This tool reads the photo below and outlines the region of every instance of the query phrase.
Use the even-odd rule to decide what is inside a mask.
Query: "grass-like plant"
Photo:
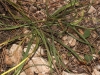
[[[58,70],[62,69],[67,71],[70,72],[66,67],[60,55],[60,54],[56,48],[56,46],[54,42],[55,40],[58,43],[73,55],[80,63],[87,64],[87,61],[86,61],[79,56],[77,52],[76,52],[68,46],[64,44],[60,38],[57,38],[55,35],[56,32],[52,30],[51,31],[51,26],[57,26],[59,28],[65,28],[63,29],[62,29],[62,33],[58,32],[57,31],[57,36],[65,34],[65,33],[71,36],[76,39],[76,40],[89,46],[91,53],[91,55],[94,51],[93,50],[93,46],[89,43],[87,39],[90,35],[91,30],[93,30],[96,28],[87,28],[79,25],[79,24],[84,18],[84,12],[83,10],[81,11],[82,13],[81,17],[78,17],[77,22],[76,19],[75,15],[73,21],[69,22],[67,22],[65,17],[66,15],[70,15],[72,13],[76,13],[76,15],[78,14],[74,11],[78,8],[74,8],[76,7],[74,6],[80,2],[76,0],[70,0],[69,4],[66,5],[56,10],[55,11],[54,13],[50,14],[47,12],[48,18],[50,18],[44,21],[34,21],[32,20],[28,17],[27,16],[23,10],[24,9],[21,9],[20,5],[14,3],[9,0],[5,0],[3,1],[1,0],[0,2],[2,3],[6,2],[7,4],[11,6],[18,12],[23,16],[19,17],[13,14],[9,8],[7,8],[8,11],[11,16],[10,17],[8,16],[0,15],[1,16],[6,19],[7,18],[14,19],[16,21],[20,21],[24,23],[22,24],[20,24],[16,26],[8,24],[8,25],[3,22],[2,21],[1,19],[0,24],[1,25],[6,27],[4,28],[0,28],[0,31],[8,31],[16,29],[17,31],[17,29],[26,27],[30,29],[31,32],[27,34],[23,34],[13,38],[10,40],[4,42],[0,44],[0,46],[5,45],[6,45],[11,42],[19,38],[20,36],[23,40],[24,37],[30,37],[28,36],[32,35],[28,44],[28,45],[27,49],[25,53],[23,53],[23,58],[21,62],[17,65],[13,67],[7,71],[1,74],[2,75],[7,75],[5,74],[12,72],[10,71],[14,71],[13,75],[19,75],[21,72],[25,63],[27,60],[29,58],[34,55],[34,54],[38,48],[41,43],[42,43],[42,44],[46,50],[48,62],[49,62],[49,67],[51,68],[51,72],[56,71],[58,73],[59,73]],[[36,41],[36,45],[34,49],[33,50],[33,51],[29,56],[28,53],[32,44],[34,40]],[[80,38],[75,37],[72,33],[68,32],[67,33],[67,28],[69,28],[73,30],[79,37]],[[84,35],[82,35],[78,32],[77,28],[80,28],[85,30]],[[53,57],[51,56],[54,56],[56,61],[56,65],[54,69],[52,68],[53,62]],[[40,27],[39,27],[37,23],[41,23],[40,22],[44,24]],[[48,38],[51,40],[50,42],[48,39]],[[60,19],[60,23],[59,21]]]

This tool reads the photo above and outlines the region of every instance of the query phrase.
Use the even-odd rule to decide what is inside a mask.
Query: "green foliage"
[[[85,60],[89,63],[91,60],[92,62],[93,56],[92,55],[86,54],[84,57]]]
[[[83,36],[84,38],[88,38],[90,35],[90,30],[88,29],[87,28],[84,32]]]
[[[57,68],[66,70],[69,72],[68,68],[67,70],[65,65],[63,62],[59,52],[56,47],[55,41],[56,42],[60,44],[60,45],[66,49],[67,52],[68,50],[68,56],[72,56],[72,55],[80,62],[84,62],[84,59],[87,61],[88,62],[92,61],[93,57],[94,56],[86,54],[84,57],[84,58],[85,59],[81,58],[77,52],[68,46],[63,43],[61,39],[58,38],[60,37],[56,37],[57,36],[61,35],[61,36],[65,34],[66,33],[74,38],[78,41],[85,44],[86,45],[90,48],[91,54],[93,53],[93,49],[92,46],[87,39],[90,35],[90,30],[93,30],[93,28],[91,29],[78,25],[83,19],[84,15],[84,11],[82,9],[82,13],[81,17],[78,17],[76,21],[76,19],[72,22],[68,23],[63,17],[65,17],[67,13],[68,16],[71,12],[72,14],[73,8],[78,1],[76,0],[69,0],[72,1],[68,4],[64,6],[63,6],[55,11],[55,12],[50,15],[50,20],[42,21],[41,20],[37,21],[33,21],[29,19],[30,18],[26,16],[24,12],[20,7],[19,5],[13,3],[9,0],[7,0],[7,4],[8,3],[18,11],[22,16],[23,17],[18,17],[10,12],[10,9],[9,12],[12,16],[14,20],[18,21],[25,22],[24,24],[20,24],[20,22],[18,26],[12,26],[8,24],[10,26],[7,26],[1,22],[0,24],[3,26],[4,25],[7,27],[3,28],[0,28],[0,31],[4,31],[9,30],[21,28],[24,27],[22,28],[26,27],[30,29],[31,33],[26,35],[20,35],[20,37],[29,37],[31,35],[32,37],[29,42],[28,45],[26,52],[27,53],[23,53],[23,58],[21,62],[24,61],[23,63],[18,63],[20,64],[16,67],[12,68],[12,70],[9,70],[11,71],[16,69],[16,72],[15,70],[14,75],[19,75],[22,70],[23,67],[25,62],[24,60],[27,58],[28,58],[28,53],[33,42],[34,41],[39,41],[37,42],[36,43],[36,47],[33,51],[34,54],[37,49],[40,43],[42,43],[43,47],[46,49],[48,62],[49,62],[49,67],[50,65],[51,70],[54,70],[52,69],[53,63],[53,57],[52,57],[53,55],[56,61],[56,66]],[[51,30],[50,26],[51,27],[53,26],[57,26],[58,28],[62,28],[62,33],[58,32],[60,31],[56,32],[55,32],[55,31],[56,30]],[[77,37],[73,34],[67,31],[67,28],[69,28],[74,31],[77,35],[79,37]],[[77,29],[79,28],[83,28],[81,29],[85,30],[83,35],[80,34]],[[44,24],[44,25],[40,27],[38,27],[38,23],[40,22]],[[12,39],[11,42],[19,38],[19,37]],[[60,24],[58,21],[60,16],[61,19]],[[6,73],[1,75],[4,75],[9,72],[9,71],[8,72],[4,72]],[[55,33],[57,34],[56,35],[55,37]],[[6,18],[8,17],[3,17]],[[52,19],[53,17],[53,21]],[[63,12],[65,13],[62,13]],[[49,39],[51,40],[48,40]]]
[[[100,56],[100,51],[98,53]]]

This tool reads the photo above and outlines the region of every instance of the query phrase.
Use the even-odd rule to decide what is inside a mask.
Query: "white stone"
[[[44,52],[44,49],[40,47],[39,47],[36,52],[34,56],[36,57],[39,56],[46,54]],[[32,44],[28,54],[32,53],[33,51],[34,53],[34,49],[36,45],[37,44]],[[26,52],[27,48],[24,48],[24,52]]]
[[[20,73],[20,75],[27,75],[25,74],[27,73],[24,72]]]
[[[16,65],[21,61],[22,57],[22,46],[15,44],[14,43],[10,49],[10,52],[9,50],[11,60],[14,64],[12,65]]]
[[[67,40],[67,35],[66,35],[62,37],[62,40]]]
[[[70,73],[64,71],[63,70],[62,75],[89,75],[85,73],[78,74]]]
[[[68,42],[71,47],[75,46],[76,42],[76,39],[75,39],[70,36],[68,36],[68,41],[70,42]]]
[[[93,69],[93,71],[92,75],[100,75],[100,74],[99,70],[98,72],[97,69]]]
[[[49,65],[47,61],[47,60],[44,59],[40,57],[33,57],[32,59],[33,65],[37,65],[33,67],[33,70],[37,73],[44,73],[42,72],[47,73],[50,71],[50,68],[45,65]],[[40,65],[39,66],[39,64],[40,64]]]
[[[88,12],[89,13],[91,14],[92,13],[96,12],[96,9],[92,6],[90,6],[90,8]]]

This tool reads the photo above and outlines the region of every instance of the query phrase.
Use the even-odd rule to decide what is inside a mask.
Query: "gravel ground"
[[[86,73],[89,75],[95,75],[93,74],[94,70],[94,67],[95,69],[97,65],[100,65],[100,58],[98,52],[99,54],[100,48],[100,28],[97,29],[91,32],[91,34],[89,38],[86,39],[93,45],[93,46],[96,52],[96,54],[91,55],[95,58],[92,61],[87,64],[84,63],[84,64],[79,63],[75,57],[73,56],[68,55],[69,52],[63,47],[57,43],[56,44],[56,48],[58,49],[59,53],[63,59],[63,60],[65,63],[65,65],[71,72],[79,74]],[[47,8],[48,6],[48,14],[51,14],[61,7],[69,3],[69,0],[37,0],[22,0],[16,1],[18,0],[12,0],[14,3],[19,4],[26,13],[29,18],[34,21],[38,21],[43,20],[41,21],[46,21],[48,16],[46,13]],[[83,7],[81,7],[78,5],[75,7],[78,8],[78,16],[76,17],[79,17],[81,13],[80,11],[83,9],[85,11],[85,15],[83,20],[82,21],[79,25],[82,26],[89,28],[95,28],[99,26],[100,22],[100,1],[98,0],[94,0],[93,4],[88,8],[85,8],[85,4],[86,5],[90,4],[92,0],[87,0],[83,1],[80,1],[80,2]],[[90,50],[88,46],[85,44],[78,42],[77,40],[66,34],[65,34],[59,38],[67,45],[75,51],[83,58],[84,58],[84,55],[88,53],[89,54],[90,54]],[[25,31],[21,31],[21,29],[17,29],[19,30],[9,31],[0,31],[0,43],[4,42],[6,40],[10,39],[23,33]],[[5,51],[6,47],[8,50],[10,46],[11,48],[11,43],[9,47],[3,46],[5,47],[1,48],[0,57],[0,72],[3,72],[9,65],[6,65],[9,63],[4,62],[4,59],[8,58],[10,58],[5,55],[9,54]],[[73,17],[73,13],[70,14],[65,16],[67,20],[67,22],[70,22],[74,20]],[[0,14],[7,15],[8,15],[7,12],[0,3]],[[18,24],[17,22],[15,23],[14,21],[7,19],[6,20],[1,18],[4,22],[9,23],[12,25],[14,24]],[[59,31],[63,30],[64,26],[63,28],[52,27],[56,32]],[[67,31],[77,36],[75,32],[69,28]],[[80,34],[84,34],[84,30],[82,29],[78,29],[78,30]],[[14,9],[10,9],[17,15],[20,16],[18,12],[17,13]],[[43,23],[38,23],[39,27],[42,27]],[[61,74],[63,70],[64,72],[64,69],[61,69]],[[10,66],[14,64],[10,63],[10,65]],[[26,75],[30,75],[32,74],[28,74]],[[96,70],[100,70],[100,67],[99,69]],[[9,6],[8,6],[9,8],[11,7]],[[1,25],[0,28],[2,28]],[[55,72],[54,75],[56,75]],[[61,75],[60,73],[59,75]],[[67,75],[66,73],[65,75]]]

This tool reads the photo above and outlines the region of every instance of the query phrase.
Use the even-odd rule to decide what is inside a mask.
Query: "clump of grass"
[[[66,33],[76,39],[76,40],[89,46],[91,53],[93,53],[94,52],[92,48],[92,46],[88,41],[87,39],[90,35],[90,31],[94,29],[95,28],[86,28],[82,26],[78,25],[82,20],[84,17],[84,12],[82,9],[82,16],[77,19],[77,21],[72,21],[67,23],[66,18],[65,20],[65,16],[71,14],[69,13],[74,13],[75,7],[75,6],[78,2],[77,0],[73,0],[73,1],[70,0],[70,3],[58,9],[53,13],[51,15],[48,13],[46,14],[49,14],[49,19],[45,21],[36,21],[36,22],[31,20],[29,17],[28,18],[22,9],[21,9],[19,5],[15,4],[9,0],[4,1],[6,2],[19,12],[22,16],[23,17],[19,17],[15,16],[8,8],[8,12],[9,12],[11,16],[10,18],[13,18],[14,20],[19,21],[25,22],[25,24],[20,24],[19,22],[19,25],[15,26],[10,26],[9,23],[7,28],[7,26],[4,28],[0,28],[0,31],[5,31],[17,29],[26,27],[30,29],[31,33],[29,34],[24,35],[26,34],[24,34],[14,38],[9,41],[7,41],[1,44],[0,45],[4,45],[11,42],[20,37],[29,37],[31,34],[32,36],[29,41],[27,50],[24,54],[23,52],[23,58],[21,62],[17,65],[14,67],[13,67],[7,71],[1,74],[2,75],[4,75],[14,70],[15,70],[13,74],[14,75],[19,75],[22,70],[25,63],[27,59],[31,57],[36,51],[41,43],[42,43],[47,51],[47,58],[49,63],[50,69],[51,67],[51,72],[55,71],[54,70],[52,67],[53,63],[53,57],[51,56],[54,56],[57,63],[56,62],[55,70],[58,74],[60,72],[57,70],[61,70],[63,67],[63,70],[65,70],[69,72],[70,72],[65,66],[64,62],[63,62],[61,57],[57,49],[56,48],[54,41],[55,41],[61,45],[69,51],[80,63],[87,64],[87,62],[80,57],[77,53],[78,52],[76,52],[68,46],[64,44],[60,38],[57,38],[55,35],[56,32],[52,30],[51,31],[51,26],[54,26],[55,25],[59,27],[60,28],[65,28],[63,29],[62,29],[62,33],[58,32],[57,31],[57,36],[62,35],[65,33]],[[35,39],[36,41],[36,46],[32,53],[29,56],[28,53],[32,44]],[[75,30],[75,32],[80,38],[75,37],[73,34],[66,31],[69,26],[74,32]],[[86,30],[84,34],[85,35],[81,35],[77,30],[77,28],[81,28]],[[39,22],[43,23],[43,26],[39,27],[38,27],[37,23],[39,23]],[[1,22],[3,21],[1,21],[0,25],[7,25]],[[2,16],[5,18],[9,18],[8,16]],[[48,38],[51,40],[50,42],[48,39]],[[59,21],[60,19],[60,23]],[[62,23],[62,27],[61,25]]]

